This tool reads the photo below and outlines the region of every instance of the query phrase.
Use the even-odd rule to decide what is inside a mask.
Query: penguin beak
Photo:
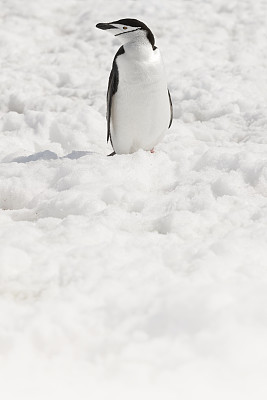
[[[112,25],[108,23],[99,23],[95,26],[98,28],[102,30],[115,29],[117,28]]]

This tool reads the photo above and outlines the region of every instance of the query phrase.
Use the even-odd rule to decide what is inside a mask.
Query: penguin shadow
[[[45,150],[45,151],[35,153],[31,155],[27,156],[21,156],[13,159],[11,162],[21,163],[25,163],[42,160],[46,160],[67,159],[75,160],[88,155],[99,154],[94,152],[88,151],[73,151],[70,153],[62,157],[59,157],[56,153],[49,150]]]

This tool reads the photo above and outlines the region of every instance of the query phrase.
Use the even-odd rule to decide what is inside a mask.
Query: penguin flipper
[[[114,58],[112,69],[109,78],[107,96],[107,117],[106,115],[107,121],[107,142],[112,139],[111,138],[111,128],[110,130],[111,116],[112,98],[116,91],[116,83],[118,80],[118,70],[115,59]]]
[[[173,119],[173,106],[171,96],[169,90],[168,91],[169,100],[170,106],[170,120],[169,124],[168,129],[171,127]]]
[[[109,78],[107,96],[107,143],[110,139],[112,145],[111,131],[110,127],[111,117],[112,99],[118,88],[119,78],[118,67],[116,61],[117,57],[125,52],[125,51],[122,45],[116,54],[114,58],[112,67],[111,72]]]

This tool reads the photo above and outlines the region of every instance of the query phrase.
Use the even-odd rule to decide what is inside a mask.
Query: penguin
[[[173,110],[171,96],[167,86],[165,71],[159,49],[155,45],[155,38],[150,29],[142,22],[136,19],[127,18],[107,23],[99,23],[95,26],[102,30],[106,30],[118,39],[122,45],[115,55],[109,77],[107,95],[107,143],[110,139],[114,152],[109,155],[120,154],[131,154],[141,149],[154,152],[154,147],[162,138],[172,123],[173,117]]]

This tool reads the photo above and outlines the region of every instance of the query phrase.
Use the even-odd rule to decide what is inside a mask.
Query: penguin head
[[[128,19],[123,19],[115,21],[108,23],[97,23],[96,27],[103,30],[106,30],[121,41],[122,45],[130,42],[137,42],[146,39],[150,42],[151,46],[154,48],[155,41],[154,36],[150,29],[142,22],[136,19],[132,19],[126,18]]]

